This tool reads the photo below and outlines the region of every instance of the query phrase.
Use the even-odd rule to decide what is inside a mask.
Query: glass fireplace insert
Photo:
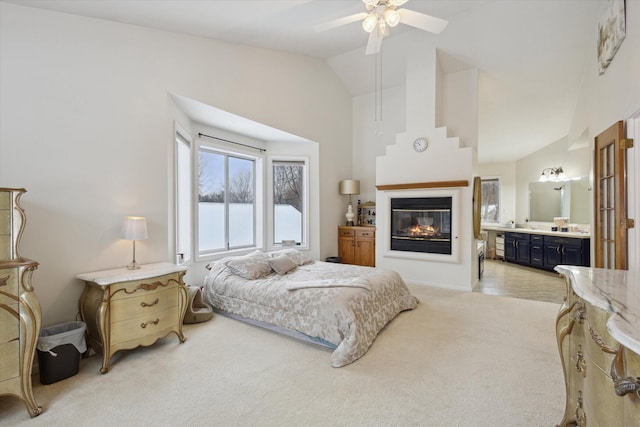
[[[451,238],[451,229],[452,197],[423,197],[421,198],[391,198],[391,250],[443,254],[452,254]]]

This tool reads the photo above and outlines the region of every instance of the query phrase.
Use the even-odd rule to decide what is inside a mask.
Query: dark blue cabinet
[[[531,235],[530,242],[531,247],[530,250],[530,264],[536,267],[543,268],[544,264],[544,251],[543,235]]]
[[[530,263],[530,235],[525,233],[505,232],[505,260],[527,265]]]
[[[504,248],[506,261],[512,262],[532,267],[551,270],[559,264],[582,266],[590,266],[590,238],[574,238],[561,236],[523,233],[519,232],[505,232]]]
[[[557,236],[544,236],[544,268],[552,270],[557,265],[563,264],[567,265],[586,266],[590,266],[590,239],[573,238]]]

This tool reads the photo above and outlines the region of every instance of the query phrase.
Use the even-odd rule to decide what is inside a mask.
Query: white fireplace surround
[[[446,188],[448,189],[423,189],[401,190],[391,190],[381,191],[382,197],[377,198],[378,202],[377,211],[384,214],[377,217],[385,220],[378,222],[376,235],[379,237],[378,243],[381,243],[380,238],[384,239],[382,247],[382,256],[385,257],[424,261],[428,261],[452,263],[460,263],[460,238],[461,234],[460,213],[460,189]],[[439,254],[391,250],[391,200],[397,198],[429,198],[431,197],[451,197],[452,201],[451,220],[451,254]]]

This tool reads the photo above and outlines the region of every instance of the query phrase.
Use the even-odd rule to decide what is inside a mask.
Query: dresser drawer
[[[19,290],[18,278],[19,268],[6,268],[4,269],[0,269],[0,304],[8,304],[17,302],[17,297]],[[12,298],[5,294],[9,294],[16,297]]]
[[[355,230],[353,229],[347,229],[339,228],[339,237],[354,237],[355,235]]]
[[[361,238],[375,238],[375,230],[373,229],[358,229],[356,230],[355,231],[356,237]]]
[[[20,339],[19,338],[20,329],[19,331],[18,308],[18,303],[8,304],[8,308],[0,308],[0,344]]]
[[[124,282],[111,286],[111,301],[115,301],[119,299],[125,299],[140,295],[177,287],[178,285],[178,274],[174,273],[169,274],[149,279],[145,279],[141,280]]]
[[[117,299],[113,301],[110,306],[111,321],[115,322],[149,314],[164,310],[179,305],[177,287],[173,286],[169,288],[162,288],[158,291],[148,291],[136,292],[134,297]]]
[[[129,341],[138,340],[143,337],[156,335],[164,330],[173,328],[180,321],[179,316],[179,307],[176,306],[160,311],[151,312],[143,316],[121,321],[115,322],[111,325],[111,345],[114,346]]]
[[[617,350],[619,345],[611,336],[606,329],[606,323],[609,315],[604,311],[597,308],[587,303],[585,309],[586,324],[585,335],[585,349],[590,361],[597,366],[604,372],[609,372],[614,356],[613,354],[602,351],[601,344],[611,350]]]
[[[18,377],[20,373],[20,349],[18,340],[9,342],[0,343],[0,381],[3,381],[12,378]]]

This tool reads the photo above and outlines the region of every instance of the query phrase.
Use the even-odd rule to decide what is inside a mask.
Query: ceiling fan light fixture
[[[362,25],[363,29],[368,33],[371,33],[375,28],[378,22],[378,18],[376,14],[372,13],[371,13],[363,20]]]
[[[387,25],[391,27],[393,27],[397,26],[400,21],[400,13],[397,11],[393,9],[387,9],[384,14],[384,19]]]
[[[378,0],[362,0],[364,4],[368,7],[374,8],[373,7],[377,6],[378,2]]]

